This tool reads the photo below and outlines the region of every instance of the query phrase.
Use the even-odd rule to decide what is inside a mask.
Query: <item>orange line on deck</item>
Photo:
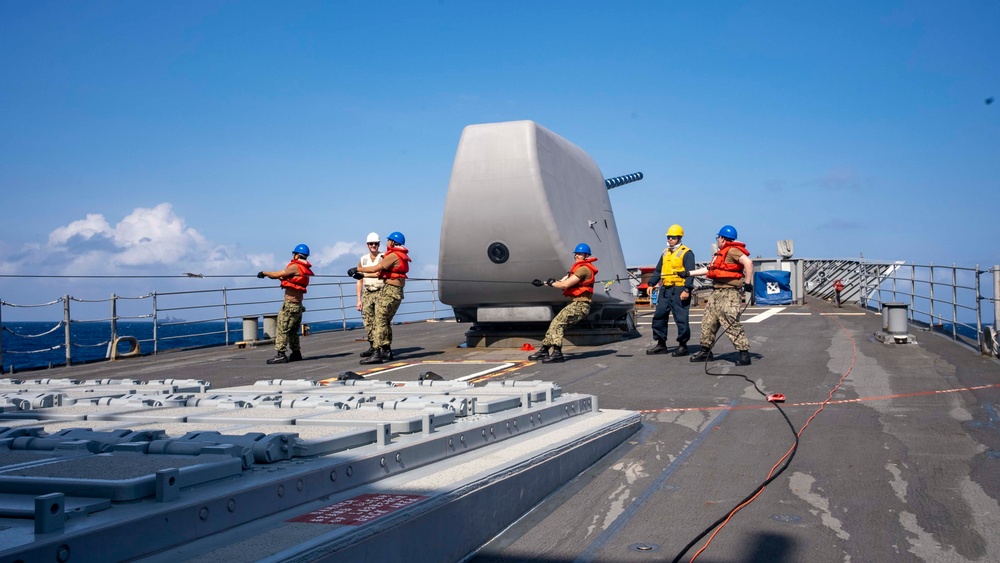
[[[1000,383],[985,385],[948,389],[867,397],[862,397],[854,399],[832,400],[826,402],[827,405],[856,403],[872,401],[886,400],[922,396],[988,389],[1000,387]],[[727,406],[695,407],[687,407],[638,410],[642,414],[651,413],[697,411],[732,410],[744,410],[774,408],[769,404],[764,405],[752,405],[731,407]],[[814,401],[810,402],[788,403],[785,407],[813,406],[822,404],[824,401]]]

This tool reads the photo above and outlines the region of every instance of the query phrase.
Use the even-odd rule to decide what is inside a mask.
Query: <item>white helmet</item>
[[[380,238],[378,234],[376,232],[372,232],[367,235],[366,243],[380,242]]]

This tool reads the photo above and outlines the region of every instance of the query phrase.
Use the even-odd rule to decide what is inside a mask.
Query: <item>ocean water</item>
[[[958,324],[954,329],[957,334],[971,340],[978,340],[979,335],[975,328],[962,324]],[[945,323],[933,326],[933,331],[948,335],[952,334],[953,328],[953,324],[949,322],[945,322]]]
[[[25,370],[30,370],[66,365],[65,326],[55,322],[4,322],[0,331],[3,374]],[[156,350],[160,352],[173,349],[185,349],[232,344],[243,340],[242,321],[229,321],[227,342],[225,321],[161,324],[157,328]],[[71,325],[70,336],[71,345],[70,350],[72,364],[105,360],[109,352],[108,342],[111,338],[111,326],[109,322],[76,322]],[[131,336],[138,340],[141,352],[145,355],[153,352],[154,324],[148,321],[118,321],[117,326],[117,336]],[[340,322],[309,323],[310,333],[344,329],[344,323]],[[361,323],[348,321],[345,325],[348,329],[360,328]],[[128,351],[128,345],[120,343],[119,354]]]

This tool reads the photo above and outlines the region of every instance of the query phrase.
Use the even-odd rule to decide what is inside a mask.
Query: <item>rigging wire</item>
[[[200,278],[226,278],[230,279],[247,278],[257,279],[257,275],[157,275],[40,275],[0,274],[0,278],[83,279],[177,279]],[[532,285],[532,281],[470,279],[423,277],[408,277],[407,280],[437,282],[502,285]],[[595,280],[595,285],[602,284],[606,293],[610,291],[611,286],[616,283],[622,283],[628,280],[640,278],[630,274],[625,278],[616,277],[604,280]],[[326,274],[318,274],[310,277],[317,279],[356,279],[351,276]],[[14,305],[5,302],[4,305]]]
[[[198,274],[187,273],[183,274],[143,275],[71,275],[27,274],[0,274],[0,278],[63,279],[186,279],[195,278],[200,279],[219,278],[257,278],[257,274]],[[429,277],[430,278],[408,277],[407,280],[420,281],[443,281],[461,283],[517,284],[525,284],[530,285],[532,281],[491,280]],[[624,278],[618,277],[601,280],[595,280],[595,284],[621,283],[628,280],[639,280],[640,278],[633,274],[629,274]],[[315,274],[312,278],[329,278],[333,279],[342,278],[355,279],[351,276],[331,274]]]
[[[44,332],[36,334],[21,334],[11,330],[7,325],[0,327],[0,329],[13,335],[25,338],[38,338],[50,334],[54,332],[63,326],[63,321],[59,321],[54,327]]]

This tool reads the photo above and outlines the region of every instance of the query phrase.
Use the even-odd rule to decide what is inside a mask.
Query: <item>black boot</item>
[[[528,360],[536,361],[539,360],[544,360],[548,357],[549,353],[550,346],[544,344],[541,349],[537,350],[534,354],[529,355]]]
[[[286,363],[289,361],[283,350],[276,353],[275,357],[271,358],[266,361],[267,364],[281,364]]]
[[[375,351],[375,349],[371,342],[369,340],[369,349],[365,351],[360,354],[361,357],[364,358],[370,357]]]
[[[645,353],[648,355],[653,355],[665,353],[667,349],[665,341],[661,339],[657,339],[656,344],[653,348],[647,349]]]
[[[690,362],[702,362],[709,361],[713,360],[713,356],[711,350],[707,348],[702,348],[701,350],[692,356],[691,355]]]
[[[740,350],[738,359],[735,363],[735,365],[740,366],[746,366],[751,365],[751,360],[750,355],[748,350]]]
[[[689,352],[686,343],[680,343],[678,346],[671,354],[674,357],[680,357],[688,355]]]
[[[383,361],[392,361],[394,357],[391,349],[389,345],[386,345],[381,348],[381,354]]]
[[[382,353],[380,349],[375,349],[372,355],[360,361],[360,365],[364,365],[379,364],[383,363]]]
[[[302,360],[301,350],[292,350],[291,354],[289,355],[288,360],[289,362],[293,362]]]
[[[553,346],[550,354],[542,359],[542,363],[559,363],[564,361],[560,346]]]

